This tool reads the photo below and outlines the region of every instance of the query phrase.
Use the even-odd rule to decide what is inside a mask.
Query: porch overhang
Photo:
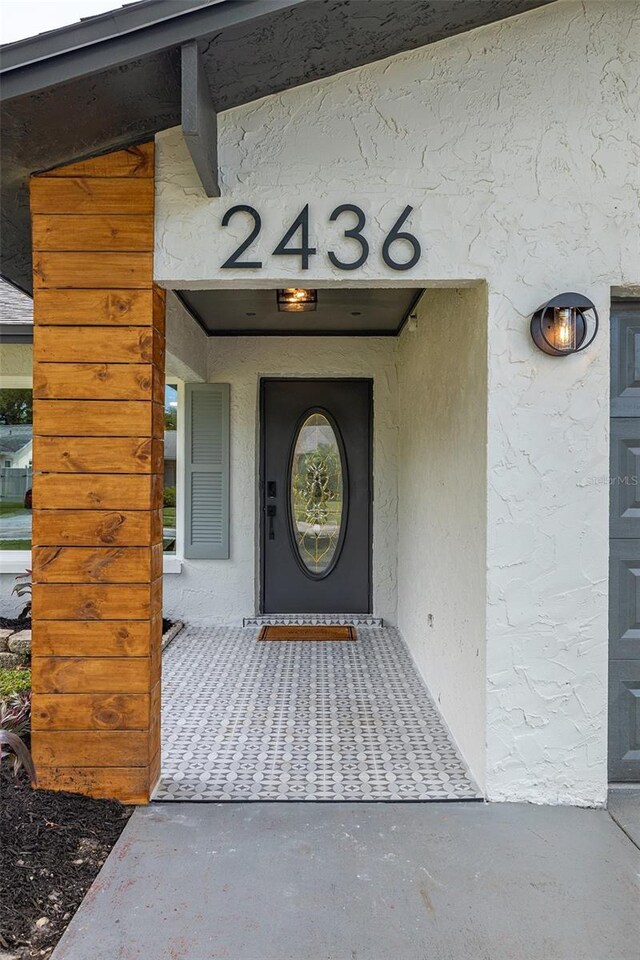
[[[196,40],[211,100],[191,139],[192,154],[209,195],[215,194],[215,114],[235,106],[411,49],[553,2],[549,0],[402,0],[330,0],[145,0],[2,48],[2,220],[3,239],[0,274],[27,292],[32,290],[28,200],[28,175],[147,141],[161,131],[185,122],[182,75],[182,45]],[[189,96],[204,97],[203,83],[193,82]]]

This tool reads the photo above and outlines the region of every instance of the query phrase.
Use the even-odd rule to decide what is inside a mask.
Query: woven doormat
[[[357,639],[357,634],[354,626],[328,625],[263,625],[258,636],[258,641],[353,641]]]

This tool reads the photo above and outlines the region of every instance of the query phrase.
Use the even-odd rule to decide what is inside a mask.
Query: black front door
[[[261,384],[261,527],[262,613],[371,613],[371,538],[372,382],[368,380],[333,379],[315,380],[263,380]]]

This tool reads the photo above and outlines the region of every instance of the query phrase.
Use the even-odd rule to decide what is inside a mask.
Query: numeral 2
[[[222,226],[227,227],[231,219],[236,213],[246,213],[253,218],[254,226],[251,232],[248,236],[236,249],[226,261],[222,264],[222,268],[237,268],[250,269],[262,267],[262,261],[248,261],[242,262],[238,259],[246,249],[250,246],[260,233],[262,223],[260,215],[256,209],[248,205],[235,205],[225,212],[222,221]]]

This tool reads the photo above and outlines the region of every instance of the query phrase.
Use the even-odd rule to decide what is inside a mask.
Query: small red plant
[[[14,733],[21,737],[29,732],[31,711],[31,691],[25,690],[13,694],[7,699],[0,700],[0,729]]]

